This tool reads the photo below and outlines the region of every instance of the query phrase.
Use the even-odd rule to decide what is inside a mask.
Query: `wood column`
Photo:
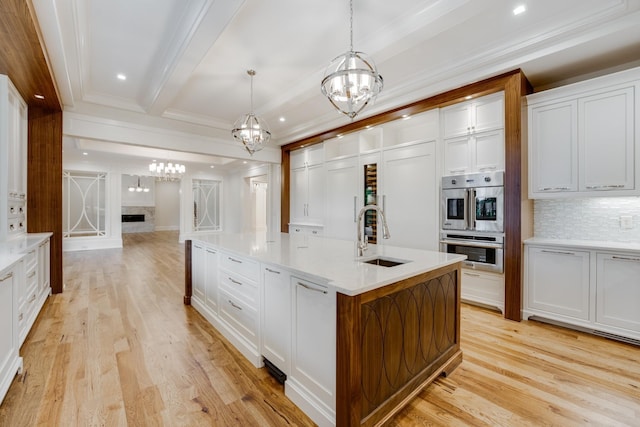
[[[51,246],[51,285],[52,293],[61,293],[63,289],[62,228],[62,112],[30,107],[28,113],[28,159],[27,182],[27,229],[28,233],[53,232]]]
[[[192,240],[185,240],[185,293],[183,301],[185,305],[191,305],[192,287]]]

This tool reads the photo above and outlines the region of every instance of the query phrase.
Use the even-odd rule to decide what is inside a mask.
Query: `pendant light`
[[[350,50],[334,59],[327,68],[321,84],[321,91],[338,111],[353,119],[373,99],[383,90],[383,78],[377,71],[375,64],[368,56],[362,52],[353,51],[353,0],[350,0]]]
[[[256,116],[253,112],[253,78],[256,73],[254,70],[246,70],[251,79],[251,108],[250,113],[244,115],[236,121],[231,132],[234,138],[242,143],[251,156],[256,151],[263,149],[270,139],[271,134],[267,124],[264,120]]]

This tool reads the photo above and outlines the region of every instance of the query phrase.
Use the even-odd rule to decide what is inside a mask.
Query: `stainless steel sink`
[[[408,261],[390,259],[378,257],[370,260],[364,261],[366,263],[379,266],[388,267],[393,267],[395,266],[404,264],[408,262]]]

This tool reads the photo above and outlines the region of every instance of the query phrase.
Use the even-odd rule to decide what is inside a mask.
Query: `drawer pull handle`
[[[229,277],[228,278],[231,282],[236,284],[238,285],[242,285],[242,283],[233,279],[234,278]]]
[[[29,279],[35,276],[36,273],[35,270],[31,272],[28,277]]]
[[[539,191],[561,191],[567,191],[571,189],[568,187],[542,187],[544,188],[539,188]]]
[[[465,272],[464,275],[472,277],[480,277],[480,275],[478,274],[473,273],[469,273]]]
[[[235,259],[231,257],[228,257],[229,260],[233,262],[239,263],[243,263],[241,262],[243,261]]]
[[[18,315],[18,320],[21,321],[22,321],[22,320],[24,316],[23,312],[22,314],[21,312],[19,316]]]
[[[28,301],[28,303],[30,303],[34,301],[35,301],[36,297],[36,296],[35,292]]]
[[[554,254],[568,255],[575,256],[575,253],[572,252],[560,251],[543,250],[540,252]]]
[[[229,304],[234,308],[238,310],[242,311],[242,307],[239,306],[232,301],[230,300],[228,300]]]
[[[640,261],[640,258],[626,257],[616,256],[612,256],[613,259],[622,260],[630,261],[634,261],[636,262]]]
[[[609,189],[624,188],[624,184],[618,184],[614,185],[600,185],[590,186],[586,186],[587,189]]]
[[[324,290],[313,287],[300,282],[297,282],[298,284],[299,285],[306,289],[317,292],[325,294],[329,293],[328,292],[327,290]]]
[[[5,277],[0,278],[0,282],[2,282],[12,277],[13,275],[13,273],[11,272],[4,276]]]
[[[207,249],[206,251],[211,254],[216,254],[217,252],[213,250]]]
[[[273,270],[269,268],[265,268],[266,270],[267,271],[271,273],[280,274],[281,274],[280,271]]]

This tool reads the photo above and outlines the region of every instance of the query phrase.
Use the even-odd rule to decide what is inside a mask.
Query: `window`
[[[218,231],[221,229],[220,222],[220,192],[221,182],[212,180],[201,180],[193,179],[193,227],[194,231]]]
[[[106,236],[105,225],[105,206],[106,196],[105,192],[106,180],[106,173],[94,172],[81,172],[63,171],[63,238],[99,236]]]

